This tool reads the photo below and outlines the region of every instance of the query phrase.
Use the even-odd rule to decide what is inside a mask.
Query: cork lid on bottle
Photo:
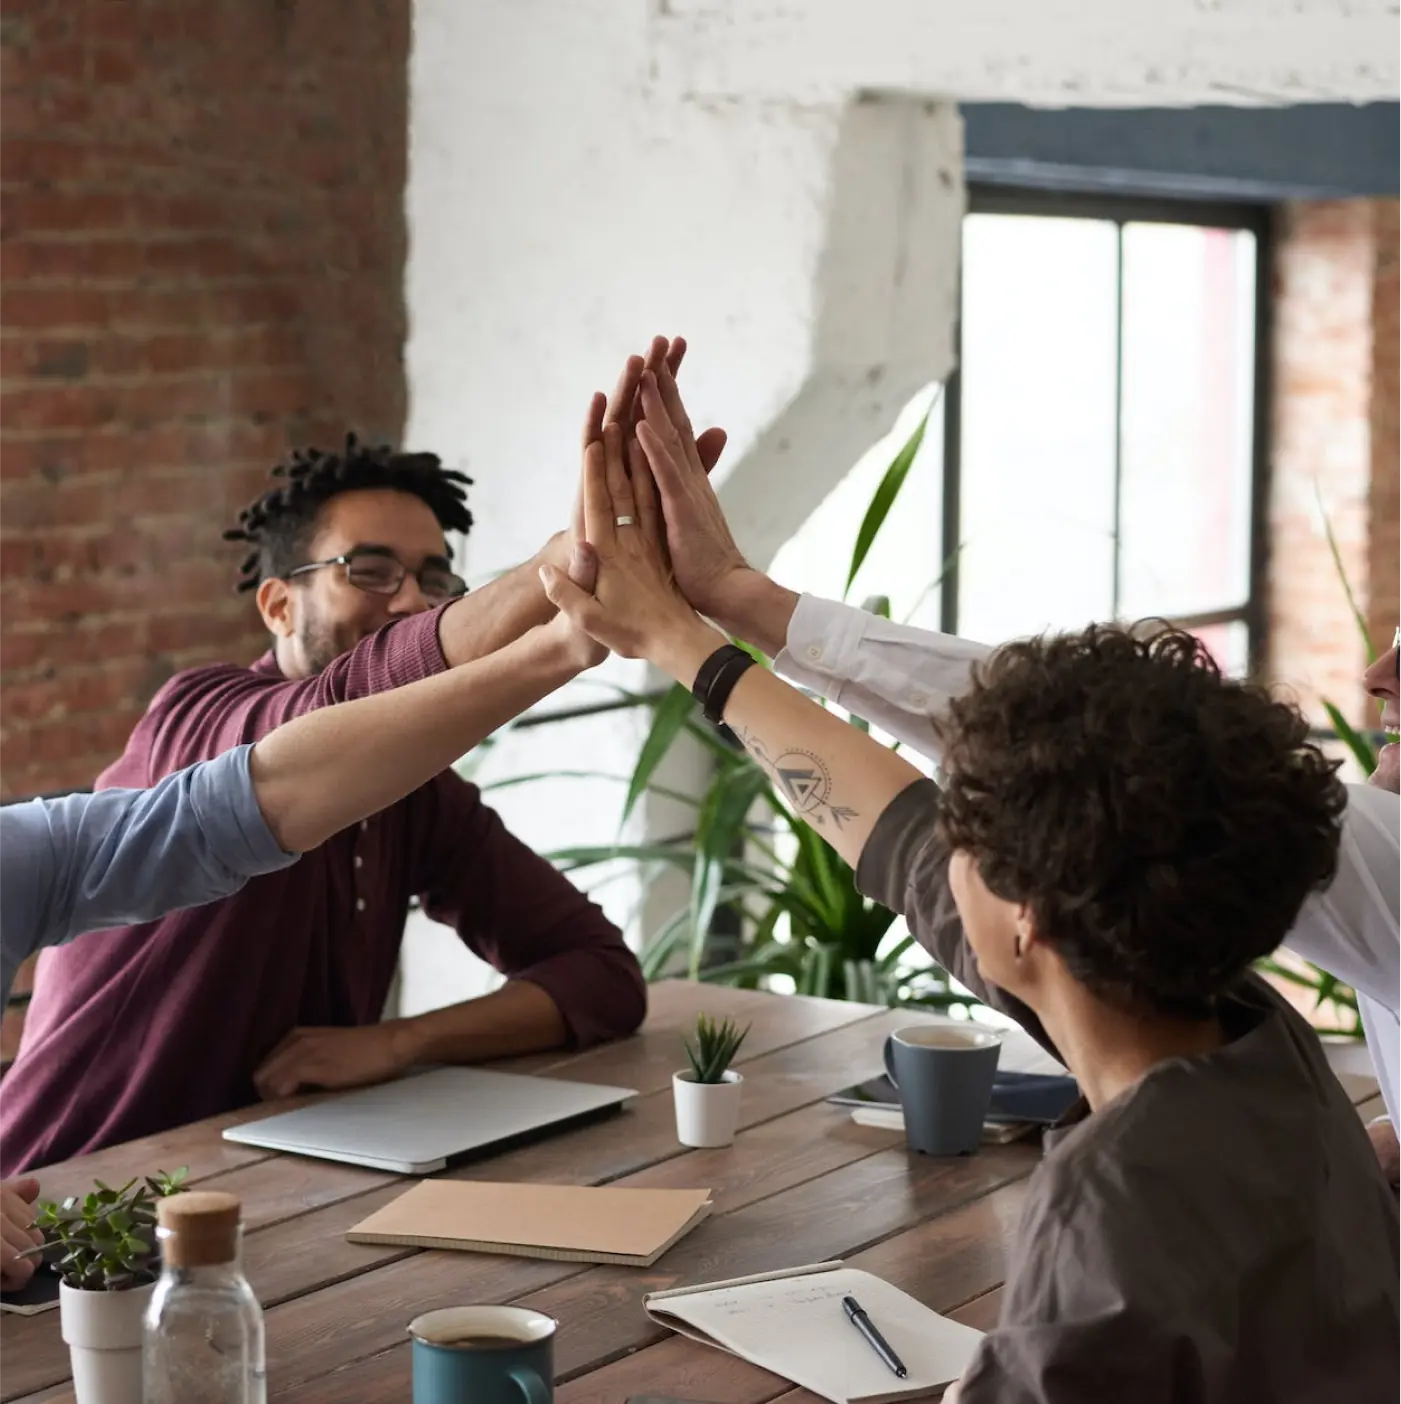
[[[189,1268],[224,1264],[234,1261],[237,1256],[241,1209],[239,1198],[227,1193],[194,1191],[182,1193],[158,1200],[157,1211],[163,1261],[170,1266]]]

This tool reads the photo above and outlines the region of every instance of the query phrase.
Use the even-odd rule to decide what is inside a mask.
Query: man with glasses
[[[402,801],[332,837],[291,869],[260,878],[221,903],[108,933],[104,941],[45,953],[18,1058],[0,1088],[0,1172],[7,1175],[303,1088],[341,1088],[385,1080],[418,1063],[470,1062],[564,1045],[578,1047],[632,1033],[645,1014],[645,989],[637,961],[601,910],[505,829],[474,788],[448,770]],[[480,658],[483,675],[474,696],[485,707],[500,693],[501,723],[539,697],[521,698],[519,667],[504,646],[547,625],[556,613],[539,586],[538,565],[567,561],[575,531],[561,532],[530,562],[471,595],[453,568],[446,534],[470,529],[462,475],[446,470],[435,456],[365,447],[351,436],[342,453],[301,452],[273,472],[279,483],[244,511],[230,537],[250,545],[240,588],[253,592],[273,648],[251,667],[220,665],[181,672],[163,687],[100,786],[143,787],[176,770],[262,736],[294,715],[404,685]],[[498,991],[411,1019],[380,1020],[397,963],[409,901],[416,896],[431,917],[454,926],[467,946],[508,978]],[[633,357],[607,413],[626,428],[643,359]],[[586,439],[601,435],[606,406],[596,395],[586,423]],[[701,445],[714,462],[724,437],[716,434]],[[670,348],[659,338],[648,358],[656,365]],[[670,347],[673,368],[685,348]]]

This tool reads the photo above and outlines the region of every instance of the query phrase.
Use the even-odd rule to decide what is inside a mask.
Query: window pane
[[[1120,615],[1131,619],[1151,614],[1189,614],[1242,605],[1248,597],[1253,417],[1255,238],[1250,232],[1174,225],[1127,224],[1123,236],[1123,364]]]
[[[1192,631],[1207,647],[1218,666],[1226,675],[1237,678],[1245,678],[1248,668],[1248,656],[1249,636],[1248,626],[1242,621],[1231,621],[1224,623],[1200,627]]]
[[[960,633],[991,642],[1052,627],[1076,627],[1112,613],[1117,281],[1117,230],[1107,221],[971,214],[964,222],[961,477]]]

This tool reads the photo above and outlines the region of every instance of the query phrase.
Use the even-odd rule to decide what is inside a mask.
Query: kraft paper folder
[[[709,1189],[656,1189],[441,1180],[425,1180],[346,1232],[348,1241],[494,1253],[557,1260],[649,1267],[712,1211]]]
[[[721,1348],[838,1404],[885,1404],[931,1396],[961,1376],[972,1358],[983,1333],[939,1315],[889,1283],[838,1261],[649,1294],[643,1304],[650,1318],[701,1343]],[[853,1295],[909,1371],[908,1379],[897,1378],[843,1314],[842,1297]]]

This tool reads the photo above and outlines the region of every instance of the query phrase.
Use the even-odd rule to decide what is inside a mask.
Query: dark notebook
[[[1038,1074],[999,1070],[996,1074],[986,1121],[993,1123],[1028,1123],[1045,1126],[1054,1125],[1079,1099],[1078,1083],[1068,1075]],[[848,1106],[900,1108],[899,1093],[885,1074],[881,1074],[831,1095],[826,1100],[834,1104]]]
[[[0,1293],[0,1311],[4,1311],[27,1315],[35,1314],[51,1309],[59,1304],[60,1279],[57,1274],[45,1267],[40,1267],[24,1287],[16,1291]]]

